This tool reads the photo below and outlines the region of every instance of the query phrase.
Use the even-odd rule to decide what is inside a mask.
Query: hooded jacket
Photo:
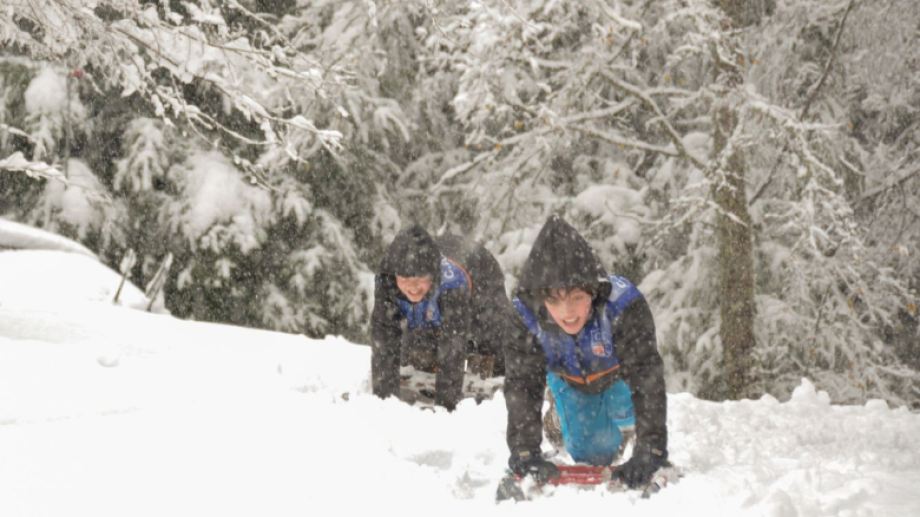
[[[538,319],[542,328],[559,330],[543,305],[543,294],[550,289],[579,287],[594,293],[593,311],[603,310],[612,289],[608,275],[587,242],[573,227],[557,216],[551,216],[541,230],[524,265],[516,295]],[[662,358],[658,352],[652,315],[644,297],[638,296],[610,325],[620,364],[620,375],[630,387],[636,414],[637,445],[646,445],[667,457],[666,400]],[[523,337],[510,343],[506,349],[506,376],[504,388],[508,412],[507,441],[513,457],[525,452],[539,454],[543,431],[541,413],[546,382],[546,358],[541,345],[521,321],[519,333]]]
[[[372,381],[374,394],[382,398],[399,394],[399,372],[401,347],[405,339],[411,338],[427,342],[436,349],[438,368],[435,386],[435,402],[452,410],[461,398],[465,354],[470,329],[471,307],[469,289],[446,289],[440,292],[442,253],[433,238],[417,223],[399,232],[388,249],[375,278],[375,299],[371,322],[372,340]],[[395,283],[397,276],[431,276],[433,284],[426,297],[431,303],[438,303],[440,324],[437,328],[408,329],[406,319],[399,307],[400,300],[408,302]],[[437,302],[430,299],[438,292]]]

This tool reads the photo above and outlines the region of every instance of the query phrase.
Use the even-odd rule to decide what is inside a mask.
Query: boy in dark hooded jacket
[[[514,313],[504,289],[504,276],[496,260],[483,246],[467,242],[455,236],[444,236],[435,240],[420,225],[412,225],[398,233],[389,247],[375,279],[375,301],[372,316],[372,381],[374,394],[382,398],[399,394],[399,366],[406,363],[418,370],[436,373],[434,402],[452,411],[461,398],[465,359],[468,352],[491,358],[494,363],[492,375],[504,375],[503,344],[510,332],[515,332]]]
[[[549,386],[560,421],[564,447],[576,462],[609,466],[620,451],[623,429],[635,428],[636,444],[629,460],[613,472],[629,486],[636,487],[648,482],[657,469],[667,464],[666,399],[662,360],[657,350],[654,322],[648,306],[638,289],[625,278],[608,275],[584,238],[561,218],[552,215],[547,221],[538,236],[523,268],[520,283],[513,302],[528,332],[527,338],[511,342],[506,349],[506,375],[504,388],[508,413],[507,439],[511,455],[508,466],[518,475],[531,475],[541,482],[558,475],[557,467],[540,455],[543,425],[541,415],[545,386]]]

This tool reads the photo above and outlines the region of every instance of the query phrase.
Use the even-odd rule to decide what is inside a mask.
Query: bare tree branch
[[[806,118],[811,107],[821,89],[825,83],[835,60],[843,31],[847,19],[857,0],[850,0],[839,23],[838,24],[830,54],[826,63],[821,77],[816,85],[812,88],[800,113],[799,118],[804,119]]]
[[[809,95],[799,115],[799,119],[805,119],[818,94],[825,83],[828,77],[834,61],[836,57],[843,30],[847,19],[857,0],[850,0],[846,9],[837,27],[834,41],[822,75],[814,87],[811,88]],[[788,149],[788,144],[786,144],[778,156],[765,182],[757,189],[748,202],[749,205],[753,205],[764,193],[773,181],[776,172],[783,157]]]
[[[623,81],[606,71],[601,74],[615,86],[637,98],[657,115],[656,122],[663,126],[666,133],[677,151],[677,155],[687,159],[696,167],[701,170],[705,170],[706,166],[704,161],[694,156],[686,149],[680,136],[671,124],[668,118],[663,112],[655,100],[640,89]],[[635,146],[660,153],[662,148],[658,148],[654,146],[641,147]]]

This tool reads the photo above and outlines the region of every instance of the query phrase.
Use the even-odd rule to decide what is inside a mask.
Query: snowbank
[[[301,336],[187,321],[97,303],[66,309],[4,305],[0,309],[0,515],[106,516],[219,515],[293,516],[391,511],[404,515],[553,515],[586,512],[614,515],[920,515],[920,451],[915,442],[920,433],[920,415],[876,401],[857,407],[834,406],[806,380],[787,403],[768,397],[752,401],[712,403],[682,393],[668,396],[671,458],[686,471],[682,480],[645,501],[634,494],[560,487],[538,502],[494,504],[494,493],[508,457],[505,442],[506,414],[502,395],[478,405],[466,399],[454,413],[422,411],[391,399],[380,401],[368,392],[369,348],[334,338],[312,340]]]

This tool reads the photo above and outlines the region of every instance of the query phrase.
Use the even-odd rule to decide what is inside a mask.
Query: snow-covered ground
[[[192,322],[95,301],[22,304],[9,280],[0,299],[0,516],[257,516],[365,515],[369,512],[397,512],[401,515],[558,515],[562,512],[589,512],[593,515],[766,515],[770,516],[875,515],[920,516],[920,415],[876,401],[853,407],[833,406],[805,380],[788,402],[771,399],[713,404],[682,393],[669,396],[671,458],[687,472],[680,482],[645,500],[634,494],[558,487],[540,501],[494,504],[494,494],[508,455],[505,443],[506,412],[501,395],[480,405],[465,400],[454,413],[422,411],[394,400],[379,401],[368,393],[369,349],[334,337],[322,340],[235,327]]]

